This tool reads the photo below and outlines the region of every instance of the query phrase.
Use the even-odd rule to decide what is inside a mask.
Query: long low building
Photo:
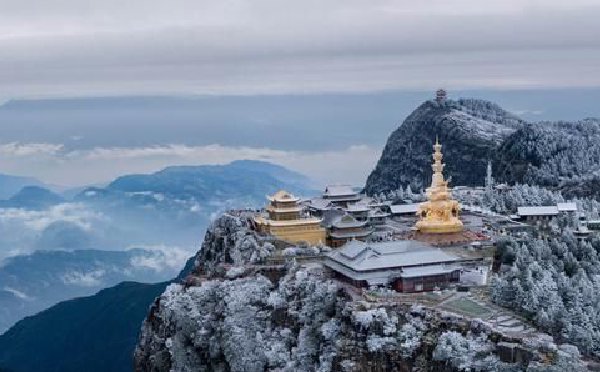
[[[327,254],[324,265],[333,271],[335,277],[359,287],[387,286],[401,292],[413,292],[430,291],[436,288],[443,288],[460,281],[461,271],[467,266],[475,266],[483,260],[479,259],[465,259],[448,253],[418,241],[409,240],[369,243],[357,241],[349,242],[341,248]]]
[[[390,211],[393,216],[416,216],[416,214],[420,205],[420,203],[412,203],[408,204],[402,204],[392,205],[389,207]]]
[[[577,204],[573,202],[565,202],[550,206],[521,206],[517,208],[517,215],[522,218],[530,220],[545,220],[550,219],[555,217],[561,213],[574,213],[578,211]]]

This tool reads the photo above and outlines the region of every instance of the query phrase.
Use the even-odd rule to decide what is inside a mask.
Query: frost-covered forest
[[[518,241],[511,239],[501,241],[498,245],[498,253],[503,264],[501,272],[495,278],[492,284],[492,299],[501,305],[521,313],[541,328],[554,336],[559,340],[577,345],[582,352],[589,355],[600,356],[600,239],[595,238],[590,241],[578,241],[567,231],[560,239],[553,238],[548,241],[539,239],[527,239]]]
[[[519,206],[546,206],[555,205],[560,202],[571,201],[576,202],[580,211],[589,219],[596,219],[600,217],[600,201],[589,197],[577,197],[567,198],[559,191],[534,185],[518,184],[506,190],[501,191],[495,190],[489,192],[479,193],[471,192],[467,193],[461,192],[454,192],[452,195],[464,205],[471,206],[479,206],[497,213],[506,214],[514,214]],[[426,197],[422,189],[415,193],[409,184],[404,188],[401,187],[396,190],[388,192],[382,192],[374,196],[375,200],[395,203],[412,202],[422,202]]]
[[[587,196],[600,197],[600,189],[589,186],[600,183],[600,121],[596,119],[587,119],[582,121],[570,122],[544,122],[529,124],[507,138],[497,151],[498,157],[494,164],[497,173],[496,177],[501,181],[516,182],[550,187],[561,187],[568,196]]]

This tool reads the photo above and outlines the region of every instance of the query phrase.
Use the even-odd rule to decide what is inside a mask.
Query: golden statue
[[[416,224],[417,230],[423,233],[450,233],[461,232],[463,229],[463,225],[459,218],[460,207],[458,202],[452,199],[451,190],[444,179],[443,172],[444,165],[442,162],[442,156],[441,147],[437,138],[434,147],[432,170],[433,169],[432,181],[431,186],[427,188],[426,193],[428,200],[420,205],[417,214],[420,219]]]

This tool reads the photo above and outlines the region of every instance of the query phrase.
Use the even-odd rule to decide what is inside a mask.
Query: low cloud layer
[[[47,230],[50,226],[59,224],[81,232],[81,235],[92,235],[105,226],[108,221],[108,217],[80,203],[64,203],[42,210],[28,210],[21,208],[0,208],[0,233],[3,237],[0,247],[0,262],[5,257],[29,253],[37,248],[52,249],[48,244]],[[81,236],[74,236],[70,234],[68,239],[74,239],[75,248],[90,248],[76,246],[81,243]],[[43,247],[38,247],[41,241],[45,242]]]
[[[339,150],[323,151],[289,151],[250,147],[237,147],[217,145],[197,146],[174,144],[143,147],[99,147],[83,150],[66,150],[62,145],[38,143],[9,143],[0,145],[0,159],[4,172],[19,175],[30,175],[38,177],[47,183],[72,186],[91,184],[109,181],[120,175],[135,173],[150,173],[170,165],[190,165],[223,164],[240,159],[263,160],[282,165],[307,175],[320,184],[335,182],[345,182],[362,186],[380,154],[380,149],[365,145],[358,145]]]
[[[431,0],[416,2],[386,0],[316,1],[291,2],[272,0],[245,1],[135,0],[126,2],[112,0],[98,2],[25,0],[17,2],[2,1],[0,20],[0,76],[4,98],[36,96],[77,96],[86,95],[203,93],[214,94],[299,93],[333,91],[355,92],[388,89],[429,89],[444,85],[452,89],[476,87],[564,87],[600,85],[600,23],[600,3],[590,0],[559,1],[521,0],[485,1],[466,0],[454,1]]]

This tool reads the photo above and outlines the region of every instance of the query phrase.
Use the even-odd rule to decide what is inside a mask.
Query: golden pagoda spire
[[[452,199],[451,191],[444,179],[443,170],[445,165],[442,161],[443,156],[441,151],[442,147],[437,136],[434,146],[432,169],[433,170],[431,186],[427,188],[426,193],[428,200],[421,204],[417,213],[420,219],[415,226],[419,231],[430,233],[445,233],[462,231],[463,225],[458,217],[460,210],[458,202]]]

